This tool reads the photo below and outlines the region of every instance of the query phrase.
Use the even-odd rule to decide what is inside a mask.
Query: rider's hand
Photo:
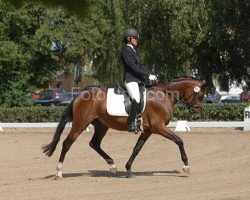
[[[157,81],[158,80],[156,76],[154,75],[149,75],[149,80],[152,81]]]

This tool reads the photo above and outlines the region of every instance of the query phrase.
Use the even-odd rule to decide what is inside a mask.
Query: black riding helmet
[[[135,37],[140,38],[138,33],[136,29],[132,28],[128,28],[124,31],[123,36],[123,41],[126,42],[127,42],[127,38],[130,37]]]

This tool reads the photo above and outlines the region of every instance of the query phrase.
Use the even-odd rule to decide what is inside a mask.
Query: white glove
[[[154,75],[149,75],[149,80],[152,81],[157,81],[157,77]]]

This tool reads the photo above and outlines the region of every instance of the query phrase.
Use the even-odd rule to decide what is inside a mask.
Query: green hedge
[[[35,107],[26,107],[6,108],[0,108],[0,122],[57,122],[60,120],[62,113],[65,109],[67,107],[61,106],[55,106],[45,107],[37,106]]]
[[[63,106],[52,106],[50,107],[28,107],[18,108],[20,107],[14,108],[0,108],[0,122],[57,122],[59,121],[63,111],[67,108]],[[230,104],[220,105],[204,104],[202,107],[202,118],[197,121],[243,121],[244,119],[243,113],[246,106],[245,104]],[[185,120],[192,121],[189,116],[189,112],[186,107],[179,105],[175,106],[174,114],[172,118],[173,121],[181,120]]]
[[[246,106],[246,104],[203,104],[202,107],[202,115],[201,119],[198,119],[198,121],[243,121],[244,119],[244,109]],[[177,105],[175,108],[173,117],[172,118],[173,121],[182,120],[186,119],[184,120],[192,121],[189,116],[189,112],[187,108],[183,106]]]

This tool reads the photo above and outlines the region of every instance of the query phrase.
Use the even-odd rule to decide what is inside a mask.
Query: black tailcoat
[[[124,50],[123,48],[122,54],[121,56],[124,67],[124,80],[126,83],[133,82],[144,82],[149,77],[150,73],[148,69],[142,64],[140,59],[136,52],[135,52],[131,46],[125,45]]]

